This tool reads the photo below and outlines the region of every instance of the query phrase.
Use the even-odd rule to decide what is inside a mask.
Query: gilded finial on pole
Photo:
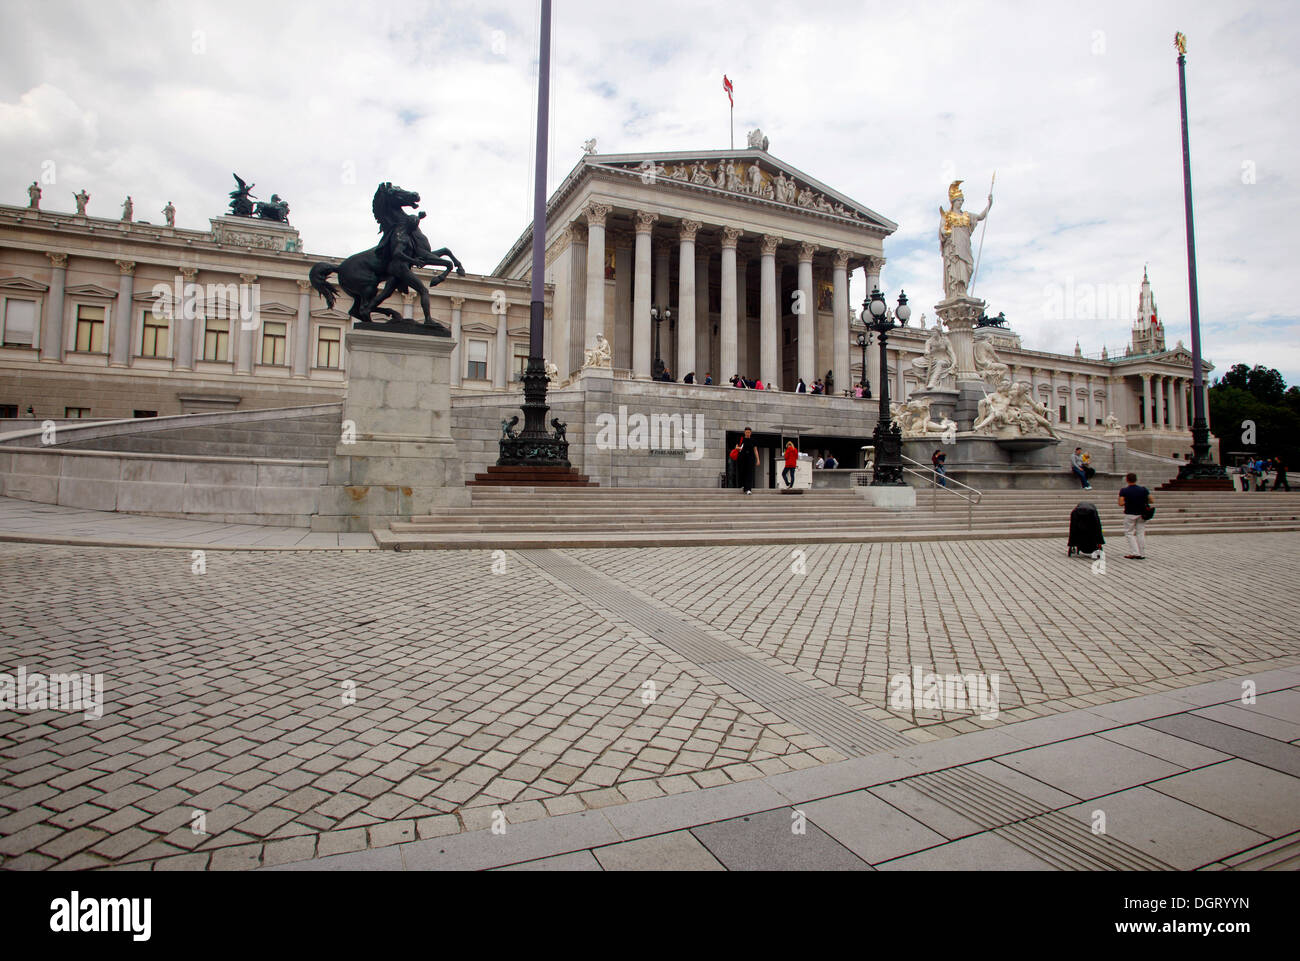
[[[1186,55],[1186,36],[1180,32],[1176,32],[1174,42],[1180,56]]]

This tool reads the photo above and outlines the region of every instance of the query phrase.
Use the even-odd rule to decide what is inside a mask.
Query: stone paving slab
[[[1300,830],[1300,779],[1239,759],[1230,760],[1159,781],[1149,785],[1154,790],[1194,805],[1233,822],[1274,838]]]
[[[796,871],[853,871],[872,870],[869,865],[814,824],[798,824],[799,814],[789,807],[696,827],[692,832],[721,864],[729,870]]]
[[[721,871],[726,869],[701,841],[689,831],[679,831],[598,848],[593,852],[597,861],[597,868],[608,871],[655,870]]]
[[[1159,561],[1181,591],[1134,600],[1097,575],[1015,597],[973,578],[987,556],[953,544],[851,545],[805,551],[806,574],[794,574],[790,553],[768,548],[574,552],[575,562],[718,642],[709,656],[754,663],[816,699],[828,697],[899,735],[896,745],[847,760],[817,735],[706,669],[692,657],[509,552],[388,553],[219,551],[196,573],[188,550],[109,550],[0,544],[0,670],[102,672],[105,716],[50,710],[0,713],[0,868],[111,867],[229,870],[331,861],[330,865],[498,867],[677,832],[864,790],[943,835],[941,819],[968,811],[964,832],[999,834],[1056,866],[1083,863],[1046,818],[1036,835],[982,814],[999,797],[1030,819],[1054,803],[1051,795],[1007,774],[1013,757],[1047,746],[1085,740],[1105,757],[1117,751],[1147,778],[1159,748],[1100,736],[1138,723],[1181,741],[1167,777],[1185,772],[1199,746],[1294,776],[1295,745],[1189,712],[1240,702],[1244,679],[1285,706],[1300,683],[1300,642],[1279,625],[1297,621],[1300,573],[1294,534],[1185,539],[1191,549]],[[887,683],[913,669],[1002,677],[998,717],[891,703]],[[1000,541],[992,548],[1047,583],[1062,576],[1047,542]],[[1238,555],[1268,565],[1273,577],[1235,580],[1221,610],[1217,586]],[[609,828],[596,836],[546,837],[580,813]],[[1254,604],[1263,637],[1240,638],[1239,604]],[[1175,617],[1186,596],[1215,597],[1192,624]],[[1234,719],[1257,726],[1288,719],[1262,713]]]

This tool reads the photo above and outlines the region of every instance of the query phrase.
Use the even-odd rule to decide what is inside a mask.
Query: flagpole
[[[732,102],[730,108],[730,149],[734,151],[734,102]]]

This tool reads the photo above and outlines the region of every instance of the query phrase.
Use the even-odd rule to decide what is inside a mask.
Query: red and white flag
[[[723,86],[728,96],[731,106],[734,107],[734,87],[732,83],[724,73]]]

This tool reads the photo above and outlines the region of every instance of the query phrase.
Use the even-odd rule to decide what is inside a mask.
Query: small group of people
[[[1290,491],[1286,464],[1281,457],[1264,458],[1260,457],[1243,463],[1239,469],[1239,474],[1243,493],[1252,489],[1258,491],[1269,490],[1269,480],[1272,476],[1272,490],[1284,489]]]
[[[1080,482],[1083,490],[1092,490],[1090,482],[1096,471],[1090,464],[1090,455],[1077,446],[1071,457],[1071,471]]]
[[[738,374],[736,374],[731,377],[729,382],[732,387],[744,389],[771,390],[777,389],[773,385],[767,384],[760,378],[751,379]]]
[[[826,394],[827,390],[825,382],[820,378],[815,379],[811,387],[801,378],[798,381],[795,392],[805,394]]]

